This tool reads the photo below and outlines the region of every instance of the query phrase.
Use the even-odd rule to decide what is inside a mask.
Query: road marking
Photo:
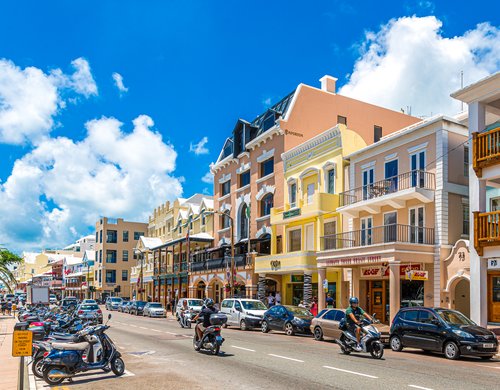
[[[159,330],[153,329],[149,329],[156,332],[162,332]],[[143,328],[146,329],[148,328]]]
[[[298,362],[303,362],[301,363],[305,362],[302,360],[291,358],[279,355],[271,354],[267,354],[270,356],[271,356],[284,359]]]
[[[125,370],[123,375],[120,377],[129,377],[134,376],[136,375],[128,370]]]
[[[137,328],[137,326],[132,324],[128,325],[131,327]]]
[[[139,328],[143,329],[148,330],[148,328],[140,326]]]
[[[164,332],[164,333],[172,335],[176,335],[176,333],[165,331]]]
[[[433,389],[425,387],[423,387],[415,385],[408,385],[408,387],[410,387],[423,390],[433,390]]]
[[[333,367],[329,366],[322,366],[325,368],[338,371],[352,374],[370,378],[374,379],[378,379],[378,377],[370,375],[352,371],[338,368]]]
[[[256,351],[251,349],[235,346],[233,345],[230,347],[234,348],[247,351],[254,352]]]
[[[193,338],[193,336],[187,335],[181,335],[184,337],[189,338]]]
[[[490,366],[478,364],[474,364],[477,366],[485,368],[498,369],[500,369],[500,366]]]

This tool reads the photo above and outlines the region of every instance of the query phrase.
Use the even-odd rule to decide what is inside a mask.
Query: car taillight
[[[102,314],[102,313],[101,309],[98,309],[97,312],[98,314]]]
[[[44,352],[43,356],[44,358],[48,356],[49,354],[48,350],[47,352]]]
[[[219,327],[215,327],[214,329],[215,331],[219,331],[222,329]]]

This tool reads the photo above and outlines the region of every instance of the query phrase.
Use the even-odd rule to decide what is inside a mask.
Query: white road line
[[[164,332],[164,333],[172,335],[176,335],[176,333],[165,331]]]
[[[120,377],[127,377],[134,376],[136,375],[128,370],[125,370],[123,375]]]
[[[500,366],[492,366],[477,364],[474,365],[485,368],[496,369],[500,369]]]
[[[433,390],[433,389],[425,387],[423,387],[415,385],[408,385],[408,387],[410,387],[423,390]]]
[[[149,329],[156,332],[162,332],[159,330],[153,329]],[[147,329],[146,327],[145,329]]]
[[[329,366],[322,366],[325,368],[338,371],[352,374],[370,378],[374,379],[378,379],[378,377],[370,375],[352,371],[347,370],[333,367]]]
[[[132,324],[128,325],[131,327],[137,328],[137,326]]]
[[[284,359],[293,361],[298,362],[303,362],[301,363],[305,362],[302,360],[291,358],[279,355],[271,354],[267,354],[270,356],[271,356]]]
[[[193,336],[187,335],[182,335],[182,337],[191,338],[193,338]]]
[[[140,326],[139,328],[143,329],[148,330],[148,328]]]
[[[233,345],[230,347],[234,348],[247,351],[254,352],[256,351],[251,349],[235,346]]]

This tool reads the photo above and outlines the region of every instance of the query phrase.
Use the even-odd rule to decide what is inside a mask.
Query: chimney
[[[333,93],[336,93],[336,82],[338,79],[334,77],[329,75],[325,75],[319,80],[321,83],[321,90]]]

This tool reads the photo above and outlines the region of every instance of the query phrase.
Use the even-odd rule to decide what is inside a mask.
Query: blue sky
[[[141,115],[148,115],[155,123],[149,130],[160,133],[165,147],[157,153],[177,152],[175,160],[164,158],[165,170],[155,177],[181,178],[176,192],[165,192],[167,197],[211,190],[211,185],[202,181],[210,162],[214,161],[238,117],[251,119],[263,111],[265,107],[291,91],[301,82],[318,86],[320,77],[327,73],[339,78],[338,85],[348,84],[356,63],[379,37],[370,37],[367,32],[379,33],[391,20],[414,15],[418,17],[433,15],[443,24],[438,31],[440,39],[462,36],[485,21],[497,32],[499,9],[494,10],[490,2],[475,1],[473,8],[468,2],[446,1],[357,1],[248,1],[53,1],[49,2],[31,1],[3,2],[0,6],[0,57],[12,62],[17,68],[36,67],[46,74],[56,69],[69,76],[73,71],[71,61],[81,57],[88,62],[98,93],[75,93],[75,87],[65,87],[60,90],[66,102],[51,116],[55,123],[44,134],[52,138],[65,137],[77,143],[87,138],[86,122],[106,116],[122,121],[122,137],[133,130],[132,121]],[[61,211],[70,210],[75,197],[62,200],[42,190],[30,200],[37,199],[41,204],[34,212],[38,217],[28,213],[36,227],[8,220],[9,229],[0,230],[0,240],[17,248],[33,248],[37,245],[55,246],[91,231],[90,222],[76,222],[81,212],[64,218],[50,213],[55,208]],[[0,179],[4,184],[12,174],[14,163],[40,146],[40,141],[27,140],[20,143],[0,142]],[[123,211],[124,216],[137,218],[144,215],[159,198],[144,194],[150,201],[140,204],[139,211],[130,200],[122,209],[95,208],[93,203],[79,204],[93,215]],[[121,75],[127,91],[119,92],[111,76],[115,71]],[[478,71],[480,76],[498,66],[498,57],[494,57]],[[190,145],[200,142],[204,137],[208,139],[200,155],[190,151]],[[355,96],[362,95],[363,87],[345,88]],[[50,215],[55,225],[50,226],[39,220]],[[414,98],[400,103],[419,107]],[[150,164],[155,164],[156,155],[146,155]],[[422,106],[420,114],[428,115],[431,110]],[[485,49],[474,44],[470,52]],[[465,75],[471,78],[476,74],[474,69]],[[103,151],[99,158],[106,158],[108,151]],[[376,55],[384,57],[384,47]],[[134,149],[123,146],[128,154]],[[490,4],[485,10],[480,4]],[[2,104],[0,83],[0,110]],[[391,101],[383,102],[390,107]]]

